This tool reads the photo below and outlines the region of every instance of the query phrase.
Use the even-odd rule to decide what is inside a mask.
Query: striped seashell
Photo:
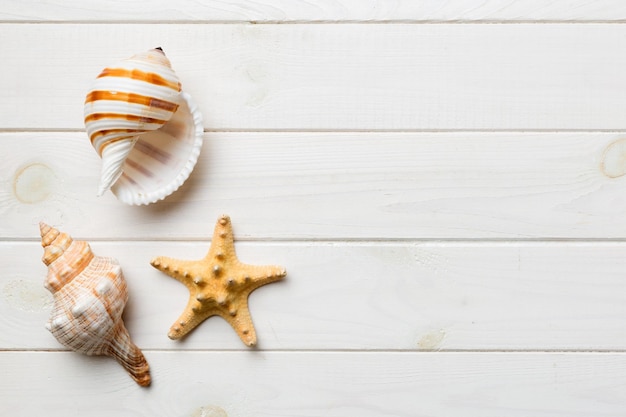
[[[119,264],[115,259],[97,256],[93,254],[87,242],[74,240],[68,235],[44,223],[39,223],[44,253],[42,260],[48,267],[48,274],[44,286],[53,294],[54,300],[51,316],[46,327],[60,343],[74,351],[88,355],[104,355],[114,357],[140,386],[149,386],[151,381],[148,363],[140,350],[131,340],[122,320],[122,314],[128,298],[127,286]]]
[[[196,163],[201,148],[203,131],[201,114],[189,95],[181,91],[181,84],[168,59],[159,47],[121,61],[104,69],[100,74],[86,97],[84,113],[86,130],[93,146],[102,159],[101,177],[98,193],[99,197],[110,188],[120,201],[134,205],[148,204],[161,200],[175,191],[186,181]]]

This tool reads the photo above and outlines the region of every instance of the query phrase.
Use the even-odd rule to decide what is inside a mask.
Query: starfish
[[[172,339],[180,339],[209,317],[219,315],[231,325],[245,344],[250,347],[256,346],[257,339],[248,306],[248,298],[251,292],[262,286],[282,279],[286,274],[285,268],[273,265],[263,266],[254,266],[241,263],[235,253],[232,225],[229,216],[223,215],[217,221],[209,251],[203,259],[190,261],[163,257],[157,257],[151,261],[151,265],[186,285],[190,294],[188,303],[183,313],[169,330],[168,337]]]

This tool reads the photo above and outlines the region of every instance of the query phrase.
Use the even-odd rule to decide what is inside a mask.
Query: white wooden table
[[[199,416],[203,417],[352,416],[623,416],[626,412],[626,14],[626,3],[617,0],[495,1],[260,0],[256,1],[62,1],[0,0],[0,266],[0,416]],[[82,119],[84,95],[101,67],[157,45],[165,50],[188,93],[196,99],[205,119],[205,145],[189,182],[165,201],[146,207],[125,207],[110,194],[96,198],[100,161],[86,138]],[[37,224],[41,219],[89,243],[97,254],[116,257],[122,265],[131,293],[124,321],[152,367],[153,385],[147,389],[137,386],[112,359],[86,357],[64,350],[44,328],[52,300],[42,285],[45,275]],[[224,212],[232,216],[239,259],[252,264],[276,263],[287,267],[287,280],[261,288],[251,295],[250,307],[259,339],[258,349],[247,349],[224,320],[217,317],[207,320],[181,342],[165,336],[187,301],[186,287],[149,266],[150,258],[160,255],[192,259],[205,255],[216,219]]]

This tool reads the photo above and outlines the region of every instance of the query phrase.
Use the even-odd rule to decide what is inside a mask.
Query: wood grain
[[[36,239],[40,220],[71,230],[74,235],[98,239],[209,239],[216,218],[223,213],[232,215],[237,239],[339,240],[344,239],[626,239],[626,200],[624,196],[626,137],[615,133],[230,133],[207,133],[199,162],[187,183],[168,199],[154,206],[131,207],[120,204],[111,193],[96,198],[100,161],[83,132],[0,133],[0,154],[5,156],[0,173],[0,234],[5,239]]]
[[[288,274],[286,280],[257,289],[250,297],[250,307],[261,350],[464,350],[622,350],[626,349],[625,308],[626,281],[622,278],[626,265],[626,243],[522,243],[516,244],[486,243],[286,243],[237,242],[236,247],[240,260],[253,264],[277,264],[286,267]],[[162,350],[213,349],[246,350],[234,331],[219,317],[208,319],[181,342],[168,340],[166,333],[186,305],[189,294],[184,286],[149,265],[151,258],[162,255],[186,259],[200,259],[208,249],[208,242],[91,242],[95,254],[119,259],[129,285],[130,299],[125,321],[136,343],[142,348]],[[38,243],[5,243],[0,246],[0,263],[5,266],[0,279],[0,349],[62,349],[44,327],[49,314],[51,297],[42,286],[47,270],[40,260],[43,251]]]
[[[623,416],[626,405],[626,196],[626,111],[623,42],[626,38],[626,3],[619,0],[464,0],[319,0],[150,1],[2,0],[0,10],[0,237],[0,415],[171,416],[207,417],[282,416],[475,416],[486,417]],[[205,145],[194,173],[179,191],[161,203],[146,207],[124,207],[110,194],[95,198],[100,162],[84,136],[83,97],[101,68],[133,53],[161,45],[204,115]],[[64,350],[44,328],[52,301],[42,284],[46,273],[36,226],[42,219],[90,243],[96,253],[120,259],[131,293],[124,319],[151,364],[154,382],[150,389],[139,388],[112,359],[81,356]],[[215,220],[223,212],[232,216],[239,259],[247,263],[285,265],[287,280],[260,288],[250,296],[250,308],[259,339],[259,349],[247,349],[223,319],[211,317],[183,341],[171,341],[165,335],[189,297],[184,286],[148,265],[157,254],[194,260],[205,255]]]
[[[609,21],[620,21],[626,19],[626,8],[621,0],[582,1],[560,0],[547,2],[543,0],[506,1],[496,0],[473,0],[453,1],[429,0],[425,1],[403,0],[386,1],[368,0],[317,0],[313,2],[302,0],[243,0],[227,1],[207,0],[203,1],[181,0],[176,3],[176,7],[166,0],[119,2],[114,3],[92,0],[66,0],[62,2],[41,2],[34,0],[4,0],[0,12],[0,20],[12,22],[21,21],[125,21],[160,22],[164,21],[229,22],[251,21],[258,22],[327,21],[397,22],[424,21],[590,21],[598,20]]]
[[[195,98],[204,114],[205,128],[213,130],[604,130],[625,129],[626,102],[620,93],[626,90],[626,78],[620,75],[625,59],[619,40],[626,38],[626,25],[604,24],[566,24],[468,25],[446,24],[420,25],[402,24],[354,25],[132,24],[4,24],[0,26],[0,39],[17,39],[21,42],[0,42],[0,53],[5,63],[0,83],[4,98],[0,103],[0,129],[82,129],[83,101],[89,87],[102,68],[148,47],[163,46],[182,80],[184,89]]]
[[[138,388],[114,361],[104,358],[89,358],[70,353],[50,352],[4,352],[0,357],[3,377],[0,381],[0,413],[17,417],[37,415],[45,408],[47,417],[66,416],[69,406],[74,413],[96,417],[114,414],[151,417],[170,416],[268,417],[280,415],[299,416],[443,416],[455,415],[489,417],[544,417],[582,415],[605,417],[619,417],[626,406],[626,362],[624,354],[492,354],[470,353],[444,354],[422,353],[384,353],[252,352],[240,353],[218,352],[152,352],[146,354],[153,372],[153,385],[148,389]],[[37,393],[35,402],[23,387]]]

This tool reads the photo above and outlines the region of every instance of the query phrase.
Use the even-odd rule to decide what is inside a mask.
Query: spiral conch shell
[[[141,386],[148,386],[151,381],[149,366],[143,354],[131,340],[122,320],[122,313],[128,299],[127,286],[119,264],[115,259],[97,256],[93,254],[87,242],[74,240],[68,235],[44,223],[40,223],[40,228],[44,253],[42,260],[48,267],[48,273],[44,286],[54,295],[54,303],[51,315],[46,327],[61,344],[75,351],[88,355],[104,355],[113,357],[125,368],[133,379]]]
[[[201,114],[189,95],[181,90],[181,84],[168,59],[159,47],[133,56],[104,69],[99,75],[86,97],[84,112],[86,130],[93,146],[102,159],[101,175],[98,196],[110,189],[121,202],[133,205],[149,204],[163,199],[178,189],[186,180],[195,166],[202,144],[203,131]]]

